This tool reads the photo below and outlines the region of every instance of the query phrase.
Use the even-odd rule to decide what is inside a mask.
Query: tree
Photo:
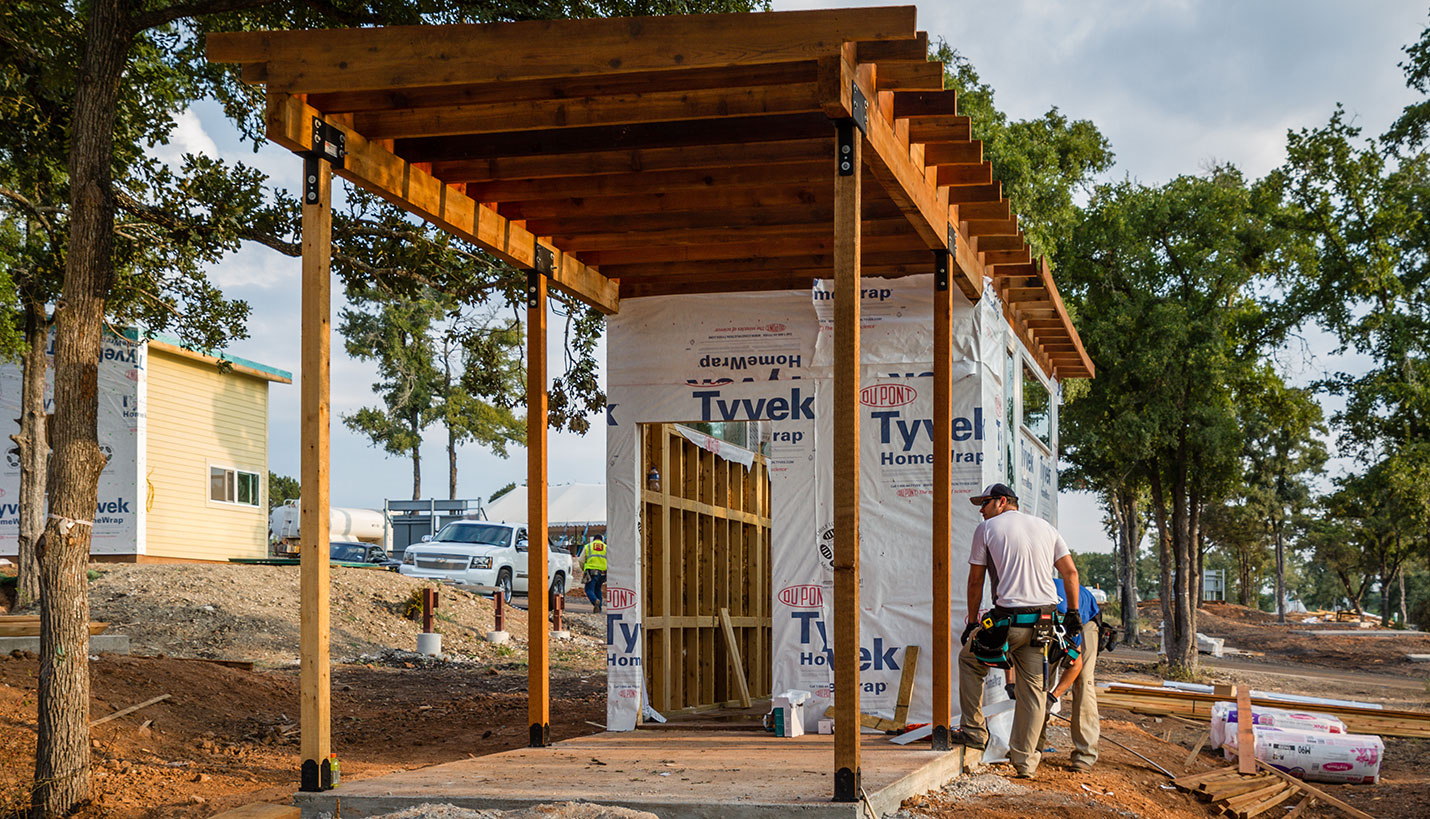
[[[1093,588],[1113,587],[1116,582],[1116,561],[1114,555],[1094,552],[1078,552],[1073,554],[1081,585]]]
[[[268,505],[270,511],[282,505],[289,500],[295,500],[300,497],[301,487],[298,479],[288,476],[280,475],[270,471],[268,482]]]
[[[1308,390],[1288,388],[1269,366],[1262,366],[1241,393],[1242,425],[1245,436],[1243,453],[1247,511],[1256,516],[1270,535],[1274,551],[1275,595],[1278,622],[1286,623],[1286,544],[1295,518],[1310,504],[1312,496],[1308,478],[1321,472],[1328,456],[1319,436],[1325,434],[1321,409]]]
[[[31,60],[18,76],[46,85],[56,99],[69,99],[64,159],[68,228],[58,308],[55,312],[55,409],[50,467],[50,518],[45,532],[46,554],[41,557],[42,638],[37,757],[32,812],[37,817],[66,814],[86,799],[90,790],[87,733],[88,679],[84,662],[88,615],[85,568],[91,535],[84,523],[95,509],[98,478],[104,462],[96,437],[98,354],[109,303],[122,279],[115,218],[120,199],[115,185],[117,158],[146,144],[125,131],[124,101],[137,98],[151,118],[166,118],[200,93],[211,91],[255,133],[261,113],[252,89],[243,89],[234,69],[206,66],[201,54],[204,30],[224,29],[467,21],[618,11],[623,13],[749,9],[739,0],[699,2],[540,3],[509,8],[501,3],[400,1],[368,4],[293,3],[286,0],[197,0],[164,5],[123,0],[96,0],[76,8],[39,0],[26,12],[43,22],[82,21],[82,35],[70,39],[74,60]],[[7,44],[27,42],[6,32]]]
[[[448,432],[449,497],[457,498],[457,446],[469,440],[487,447],[500,457],[506,457],[508,444],[525,444],[525,423],[512,411],[524,392],[525,374],[520,364],[523,333],[519,322],[514,318],[506,322],[497,321],[484,310],[464,311],[459,309],[449,314],[448,325],[441,338],[440,362],[443,374],[441,392],[434,412]],[[454,378],[454,365],[458,375]]]
[[[1237,498],[1227,502],[1209,506],[1204,514],[1205,536],[1210,545],[1220,550],[1237,569],[1237,601],[1241,606],[1256,607],[1265,571],[1270,561],[1267,554],[1268,536],[1261,519],[1242,498]]]
[[[1242,444],[1233,388],[1280,339],[1284,330],[1264,311],[1255,287],[1286,261],[1286,238],[1268,221],[1277,201],[1258,187],[1248,186],[1235,168],[1218,167],[1201,176],[1183,176],[1155,189],[1128,181],[1097,188],[1083,213],[1082,221],[1057,256],[1062,285],[1079,317],[1080,334],[1100,373],[1084,396],[1068,405],[1066,416],[1079,416],[1064,433],[1071,459],[1096,468],[1088,477],[1103,487],[1114,486],[1108,476],[1134,476],[1148,486],[1161,556],[1163,610],[1171,664],[1195,667],[1195,605],[1202,508],[1233,485]]]
[[[1430,26],[1421,33],[1419,41],[1404,48],[1408,60],[1398,64],[1406,74],[1406,85],[1428,97],[1407,106],[1385,136],[1387,142],[1398,147],[1411,147],[1424,144],[1430,136]]]

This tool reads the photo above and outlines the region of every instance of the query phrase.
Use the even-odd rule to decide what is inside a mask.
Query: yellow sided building
[[[162,336],[146,341],[129,334],[105,338],[100,370],[99,438],[109,462],[101,476],[92,545],[93,560],[121,562],[225,561],[236,557],[259,558],[268,556],[268,390],[271,383],[291,384],[291,373],[225,354],[221,357],[185,348],[175,339]],[[0,556],[14,556],[17,550],[19,473],[17,452],[8,446],[0,474]],[[0,431],[6,443],[18,416],[19,367],[4,365],[0,367]]]

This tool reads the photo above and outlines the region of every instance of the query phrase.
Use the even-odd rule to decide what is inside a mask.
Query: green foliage
[[[487,500],[488,504],[494,502],[516,488],[517,484],[514,482],[509,482],[492,493]]]
[[[993,89],[984,83],[969,59],[940,40],[929,59],[945,64],[945,87],[957,90],[959,112],[972,118],[974,139],[982,141],[985,159],[991,160],[996,178],[1003,183],[1003,194],[1009,198],[1034,252],[1052,257],[1073,230],[1078,220],[1075,200],[1095,176],[1111,168],[1114,156],[1108,141],[1090,120],[1071,120],[1055,106],[1036,119],[1012,120],[995,106]]]
[[[1385,136],[1386,142],[1399,147],[1423,145],[1430,136],[1430,26],[1421,33],[1419,41],[1403,48],[1408,58],[1399,65],[1405,73],[1407,86],[1428,97],[1412,103],[1405,108],[1400,118],[1394,123]]]
[[[1116,597],[1117,580],[1114,556],[1107,553],[1085,552],[1073,552],[1074,562],[1078,570],[1080,584],[1090,588],[1098,588],[1108,591],[1110,597]]]
[[[301,489],[299,480],[295,478],[278,474],[270,471],[268,481],[268,505],[270,511],[283,505],[285,501],[299,499]]]

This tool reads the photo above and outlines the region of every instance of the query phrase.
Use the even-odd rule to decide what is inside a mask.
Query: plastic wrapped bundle
[[[1325,733],[1257,726],[1253,726],[1256,758],[1302,780],[1333,783],[1374,784],[1378,782],[1384,746],[1380,736],[1337,733]],[[1225,747],[1228,760],[1237,756],[1238,731],[1226,731]]]
[[[1260,706],[1252,706],[1253,726],[1264,726],[1321,733],[1344,734],[1348,731],[1343,722],[1335,716],[1307,711],[1300,711]],[[1228,730],[1227,725],[1235,725],[1238,721],[1236,703],[1218,702],[1213,704],[1210,725],[1210,739],[1213,747],[1221,747],[1227,734],[1235,733],[1235,729]]]

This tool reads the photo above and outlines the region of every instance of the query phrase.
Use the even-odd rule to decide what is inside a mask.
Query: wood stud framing
[[[763,698],[771,693],[772,622],[770,485],[767,462],[759,455],[749,470],[694,445],[670,424],[648,424],[642,428],[642,476],[655,469],[661,477],[659,489],[642,489],[642,539],[644,672],[652,706],[663,712],[740,699],[739,685],[722,632],[721,611],[726,609],[750,696]]]

